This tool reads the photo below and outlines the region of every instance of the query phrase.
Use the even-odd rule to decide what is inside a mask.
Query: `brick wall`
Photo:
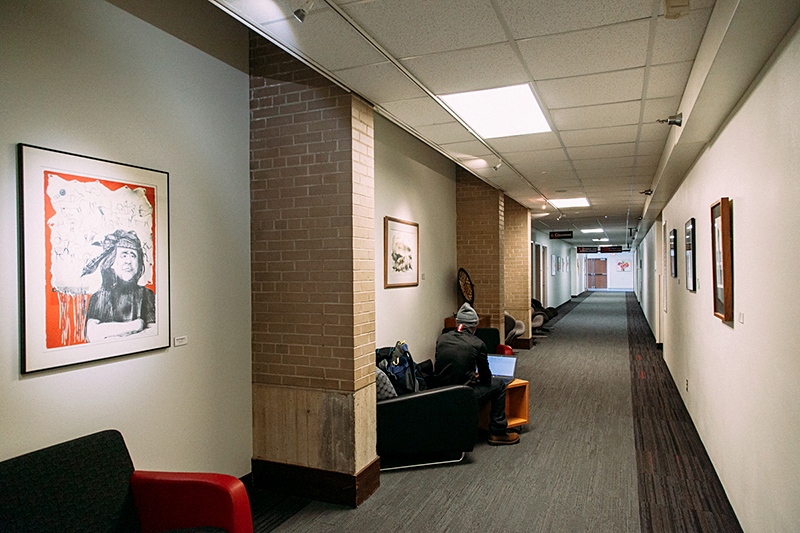
[[[376,459],[374,364],[375,335],[373,110],[366,103],[351,95],[262,38],[251,33],[251,225],[253,429],[253,458],[268,465],[287,464],[354,475],[375,469]]]
[[[466,269],[475,287],[475,309],[479,316],[491,316],[491,326],[504,332],[503,312],[505,307],[504,270],[504,193],[483,182],[462,168],[458,168],[456,175],[457,247],[458,267]]]
[[[353,391],[374,382],[374,374],[367,371],[374,363],[374,263],[372,131],[372,110],[356,98],[260,37],[251,37],[251,248],[253,328],[253,382],[258,383]]]
[[[521,338],[530,338],[530,314],[531,286],[531,218],[529,210],[512,199],[506,196],[504,204],[505,236],[504,244],[505,310],[518,320],[522,320],[527,328]]]

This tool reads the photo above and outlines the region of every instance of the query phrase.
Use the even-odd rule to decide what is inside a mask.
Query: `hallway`
[[[461,464],[381,473],[381,488],[357,510],[313,501],[274,530],[283,532],[364,531],[473,531],[562,532],[741,531],[700,443],[677,393],[632,292],[596,292],[583,294],[561,308],[561,314],[548,337],[529,350],[518,350],[517,376],[530,382],[530,422],[521,432],[521,444],[508,447],[491,447],[481,441]],[[273,530],[271,525],[256,531]]]

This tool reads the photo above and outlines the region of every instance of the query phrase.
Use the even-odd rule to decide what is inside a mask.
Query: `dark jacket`
[[[437,386],[460,384],[470,384],[476,381],[475,372],[477,368],[480,384],[490,384],[492,375],[488,365],[487,348],[483,341],[466,329],[460,332],[456,329],[440,335],[436,343],[435,370],[434,380]]]

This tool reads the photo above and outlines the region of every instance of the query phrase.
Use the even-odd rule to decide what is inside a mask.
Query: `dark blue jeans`
[[[489,429],[491,434],[496,435],[502,435],[506,433],[507,427],[507,419],[505,410],[506,400],[506,384],[501,379],[493,377],[490,384],[484,385],[479,383],[471,384],[480,409],[486,402],[491,401]]]

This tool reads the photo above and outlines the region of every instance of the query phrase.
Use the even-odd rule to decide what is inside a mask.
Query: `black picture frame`
[[[670,267],[670,273],[672,278],[677,278],[678,274],[677,267],[677,229],[672,229],[669,234],[669,245]]]
[[[20,268],[21,370],[24,374],[168,348],[170,341],[169,212],[168,173],[137,166],[18,143]]]
[[[685,239],[686,283],[686,288],[692,292],[696,292],[696,269],[695,246],[695,229],[696,223],[695,218],[690,218],[685,225]]]

